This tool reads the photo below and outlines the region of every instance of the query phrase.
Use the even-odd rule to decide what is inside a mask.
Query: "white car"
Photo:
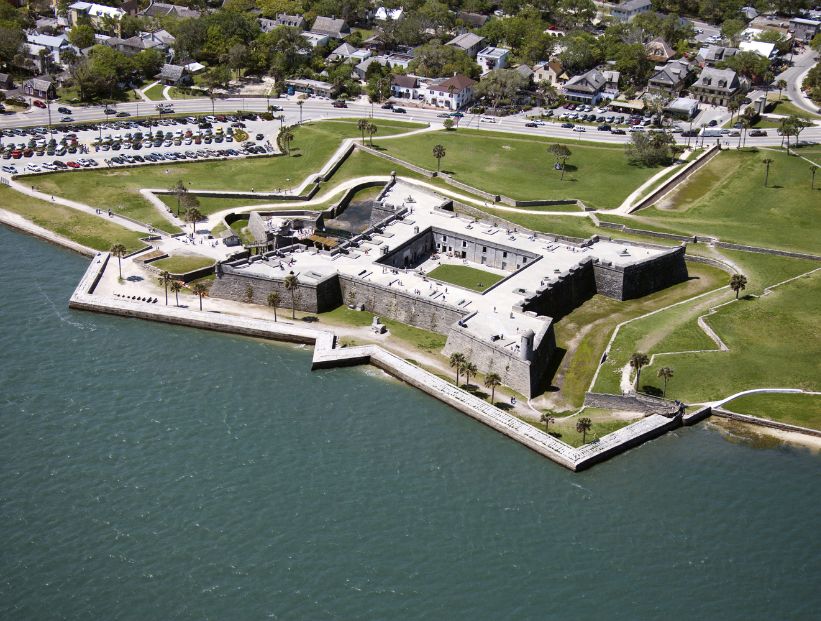
[[[2,167],[3,172],[5,172],[9,174],[17,174],[17,170],[15,166],[8,165]]]
[[[43,169],[52,171],[58,169],[56,168],[58,167],[53,164],[49,163],[45,163],[41,165]]]
[[[37,173],[41,172],[41,168],[37,165],[35,164],[29,164],[25,167],[25,171],[28,172]]]
[[[583,126],[576,125],[573,129],[574,132],[585,132],[586,130],[587,129]]]
[[[481,117],[481,122],[490,123],[496,123],[496,119],[493,117],[487,116],[483,116],[485,117]]]

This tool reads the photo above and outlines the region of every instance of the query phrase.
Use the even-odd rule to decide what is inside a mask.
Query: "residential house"
[[[33,78],[25,81],[22,86],[22,91],[24,95],[40,99],[56,99],[56,90],[52,81],[43,77]]]
[[[325,45],[330,39],[327,35],[310,32],[304,32],[300,34],[307,42],[311,48],[315,48],[319,46]]]
[[[87,18],[96,30],[103,30],[107,27],[107,23],[113,22],[117,24],[127,14],[124,9],[86,2],[75,2],[68,7],[68,13],[69,23],[71,27],[77,26],[83,19]]]
[[[300,92],[312,95],[330,98],[333,96],[333,85],[329,83],[322,81],[307,79],[290,79],[285,82],[289,94]]]
[[[687,120],[693,119],[699,113],[699,103],[697,100],[689,98],[676,98],[664,107],[664,111],[672,117]]]
[[[11,75],[7,73],[0,73],[0,90],[11,90],[14,88],[14,84],[13,79]]]
[[[317,34],[326,36],[335,39],[342,39],[350,33],[350,29],[345,20],[331,17],[318,16],[315,20],[310,32]]]
[[[496,69],[500,69],[506,67],[508,58],[510,53],[509,49],[490,46],[484,48],[477,53],[476,60],[481,68],[483,74]]]
[[[275,23],[279,26],[284,26],[303,29],[305,25],[305,18],[301,15],[290,15],[283,13],[281,13],[276,15]]]
[[[821,21],[796,17],[790,19],[789,24],[789,31],[795,40],[807,43],[812,40],[821,28]]]
[[[754,8],[749,6],[745,6],[740,9],[740,11],[745,19],[748,21],[752,21],[759,15],[758,11]]]
[[[671,98],[677,98],[686,87],[692,74],[689,64],[683,60],[675,60],[669,62],[662,66],[656,68],[655,72],[648,82],[648,90],[655,94]]]
[[[658,37],[645,44],[645,48],[648,60],[649,60],[655,63],[665,63],[676,55],[675,50],[663,39]]]
[[[739,51],[752,52],[768,59],[773,59],[777,55],[777,51],[775,47],[775,44],[761,41],[743,41],[739,43]]]
[[[402,7],[394,9],[391,9],[383,7],[379,7],[374,14],[374,19],[377,21],[386,21],[390,20],[395,21],[399,20],[402,16],[404,11]]]
[[[481,28],[489,20],[489,16],[481,14],[462,11],[457,13],[456,20],[461,23],[470,28]]]
[[[563,68],[562,64],[557,60],[551,60],[551,61],[538,64],[533,67],[534,74],[533,79],[536,84],[543,81],[549,82],[552,86],[560,86],[566,83],[569,79],[569,77]]]
[[[572,77],[564,86],[565,97],[570,101],[596,105],[601,98],[606,83],[606,79],[600,71],[593,69],[581,75]]]
[[[458,74],[454,76],[438,82],[429,84],[426,88],[421,91],[427,104],[437,107],[453,110],[458,110],[467,105],[472,101],[476,82],[467,76]]]
[[[155,75],[155,79],[168,86],[177,86],[186,85],[191,83],[191,77],[185,66],[170,64],[164,64],[159,74]]]
[[[175,41],[175,37],[163,29],[155,32],[142,32],[132,37],[126,39],[122,39],[115,37],[109,37],[104,43],[128,56],[133,56],[142,51],[154,49],[161,53],[168,58],[174,55],[171,49]]]
[[[393,75],[391,81],[391,91],[392,97],[403,99],[418,99],[420,85],[419,80],[416,76],[408,75]]]
[[[530,83],[532,81],[534,74],[533,70],[526,64],[520,64],[514,69],[518,73]]]
[[[735,71],[728,69],[705,68],[689,89],[692,96],[700,102],[724,106],[735,95],[745,90],[745,85],[739,78]]]
[[[714,66],[718,63],[726,60],[738,53],[739,50],[736,48],[713,45],[709,45],[700,49],[696,57],[696,62],[703,67],[710,67]]]
[[[158,18],[165,17],[173,17],[185,19],[201,17],[200,11],[183,6],[160,2],[156,2],[152,0],[147,8],[140,12],[141,16]]]
[[[613,70],[605,70],[601,72],[605,80],[603,91],[603,94],[615,96],[619,93],[620,72]]]
[[[650,11],[652,8],[651,0],[628,0],[612,7],[611,12],[612,17],[623,22],[630,22],[639,14]]]
[[[46,72],[49,68],[44,66],[43,55],[48,55],[48,63],[62,66],[62,54],[68,50],[77,51],[77,48],[70,44],[66,35],[62,34],[58,35],[49,35],[35,33],[26,35],[26,42],[24,45],[24,52],[40,74]]]
[[[330,62],[348,61],[357,64],[368,58],[371,54],[370,50],[357,48],[347,43],[343,43],[335,49],[326,59]]]
[[[483,48],[484,38],[471,32],[467,32],[459,35],[447,42],[446,45],[460,49],[466,52],[470,57],[475,58],[479,51]]]

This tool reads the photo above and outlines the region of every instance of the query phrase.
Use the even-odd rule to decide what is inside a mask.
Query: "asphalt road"
[[[359,118],[371,116],[375,118],[423,122],[438,124],[444,120],[438,116],[442,111],[407,108],[407,114],[399,114],[363,103],[349,103],[348,108],[334,108],[329,100],[307,98],[300,109],[295,100],[281,98],[269,100],[282,108],[288,124],[329,118]],[[498,118],[495,123],[481,122],[479,115],[466,115],[460,122],[459,127],[496,131],[521,133],[577,141],[582,140],[617,144],[629,141],[629,135],[622,136],[598,131],[593,128],[583,133],[561,128],[557,122],[550,123],[538,128],[525,128],[526,118],[522,115]],[[34,108],[24,113],[9,114],[0,117],[0,129],[35,125],[48,125],[48,111]],[[214,111],[228,113],[240,110],[261,112],[266,110],[267,102],[265,98],[228,98],[214,101]],[[177,100],[172,102],[176,113],[211,113],[213,103],[207,98],[201,99]],[[103,106],[77,107],[72,108],[72,116],[76,122],[86,122],[104,119]],[[117,111],[126,111],[135,116],[149,112],[155,113],[155,104],[144,102],[130,102],[116,105]],[[747,145],[779,145],[782,139],[773,132],[770,136],[757,138],[747,137]],[[802,142],[821,142],[821,126],[806,129],[802,134]],[[52,106],[52,119],[56,120],[61,116],[56,111],[56,106]],[[688,140],[678,135],[677,140],[682,144]]]

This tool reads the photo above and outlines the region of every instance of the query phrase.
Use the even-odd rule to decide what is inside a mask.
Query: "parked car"
[[[264,139],[264,135],[262,133],[258,133],[257,135],[256,133],[255,139],[258,141],[260,141]]]
[[[17,174],[17,170],[15,166],[11,165],[7,165],[2,167],[3,172],[10,174]]]

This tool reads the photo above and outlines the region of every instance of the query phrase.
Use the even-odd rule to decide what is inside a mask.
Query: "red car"
[[[47,105],[43,102],[39,100],[33,100],[33,105],[39,108],[43,109],[47,108]]]
[[[66,162],[67,167],[74,169],[81,168],[80,164],[74,161],[70,161]]]

